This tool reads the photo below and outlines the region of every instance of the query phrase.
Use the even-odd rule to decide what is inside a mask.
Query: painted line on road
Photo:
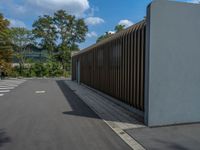
[[[47,91],[35,91],[36,94],[43,94]]]
[[[0,88],[12,87],[16,87],[14,86],[12,86],[8,85],[10,86],[2,85],[4,86],[0,85]]]
[[[10,90],[0,90],[0,93],[5,93],[10,92]]]
[[[4,94],[0,94],[0,96],[4,96]]]
[[[2,86],[11,86],[18,87],[20,85],[12,84],[0,84],[0,88]]]
[[[10,90],[16,88],[14,87],[2,87],[4,88],[0,88],[0,90]]]

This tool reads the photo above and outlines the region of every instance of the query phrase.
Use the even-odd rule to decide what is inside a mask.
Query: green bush
[[[56,62],[52,62],[42,63],[38,62],[36,63],[32,63],[22,69],[22,72],[20,72],[20,68],[18,67],[13,68],[13,70],[11,76],[14,77],[20,77],[18,76],[27,77],[62,77],[60,76],[68,77],[70,76],[70,72],[64,71],[61,64]]]

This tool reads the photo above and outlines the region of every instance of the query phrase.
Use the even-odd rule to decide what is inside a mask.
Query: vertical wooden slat
[[[120,50],[120,44],[121,46],[120,41],[118,37],[117,42],[118,43],[117,47],[118,51],[117,49],[118,53],[118,57],[117,64],[117,78],[118,82],[117,91],[117,98],[120,99],[120,59],[121,55]]]
[[[124,48],[125,53],[124,64],[124,84],[125,82],[124,86],[124,90],[125,88],[124,93],[124,98],[126,103],[128,104],[129,102],[128,103],[127,90],[128,92],[127,83],[127,72],[128,74],[127,67],[127,63],[128,53],[127,55],[128,51],[128,37],[126,32],[125,37],[125,45],[124,46],[125,50]]]
[[[122,101],[123,94],[122,96],[123,82],[123,37],[121,37],[120,40],[121,45],[120,50],[120,98]]]
[[[125,97],[125,91],[126,93],[125,84],[125,58],[126,60],[125,56],[126,58],[125,53],[125,33],[123,36],[123,50],[122,48],[123,54],[123,63],[122,76],[122,98],[124,102],[126,102]]]
[[[137,31],[136,29],[134,32],[134,41],[132,42],[134,42],[133,57],[133,106],[136,107],[136,42],[137,44],[136,39],[137,35],[136,37]]]
[[[136,108],[144,111],[144,69],[145,39],[146,25],[144,21],[135,25],[129,29],[125,30],[120,33],[118,33],[104,42],[96,45],[83,52],[72,57],[72,80],[76,80],[77,74],[77,68],[76,64],[78,60],[81,62],[80,65],[81,82],[95,88],[107,93]]]
[[[138,109],[139,107],[139,102],[140,96],[139,92],[140,88],[140,83],[139,85],[140,81],[140,51],[141,53],[140,44],[140,39],[141,41],[140,36],[140,29],[138,29],[137,36],[137,60],[136,64],[137,62],[136,77],[136,105]]]
[[[140,108],[143,112],[144,110],[144,60],[145,44],[145,24],[143,25],[141,31],[142,29],[141,36],[141,60],[140,64],[141,72],[140,74],[141,78],[140,82],[141,80],[140,85],[141,85],[140,88],[140,97],[141,95],[140,102]]]
[[[127,45],[128,47],[127,52],[128,50],[127,57],[127,63],[128,61],[127,68],[127,96],[128,102],[131,106],[130,94],[131,90],[130,92],[130,58],[131,54],[130,56],[131,50],[131,44],[130,46],[131,40],[131,35],[132,34],[128,33],[128,40]]]

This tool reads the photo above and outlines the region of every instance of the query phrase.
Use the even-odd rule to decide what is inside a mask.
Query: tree
[[[39,45],[44,49],[48,50],[49,55],[52,60],[53,56],[53,53],[56,48],[56,42],[58,37],[57,36],[57,30],[52,17],[47,15],[42,16],[44,17],[39,17],[39,19],[34,22],[32,26],[33,26],[33,30],[32,31],[35,37],[39,39]]]
[[[14,52],[14,54],[18,61],[20,66],[20,73],[22,73],[22,68],[23,70],[24,66],[26,55],[25,56],[27,49],[28,51],[28,47],[30,44],[34,44],[34,39],[33,35],[31,31],[26,29],[27,28],[16,27],[15,28],[11,28],[10,31],[11,41],[13,46]]]
[[[60,37],[61,43],[69,47],[73,47],[71,46],[77,43],[80,43],[85,41],[85,37],[88,30],[88,29],[83,19],[78,19],[74,16],[67,14],[66,11],[62,10],[60,10],[54,13],[54,23],[57,29],[58,36]]]
[[[46,15],[42,17],[38,17],[40,18],[34,22],[33,27],[33,32],[36,38],[37,38],[41,39],[38,41],[42,47],[43,48],[49,51],[50,58],[52,58],[51,61],[57,61],[62,64],[63,72],[65,71],[69,71],[70,70],[71,58],[71,52],[79,50],[78,45],[78,43],[85,41],[86,34],[88,30],[88,29],[83,19],[77,18],[75,16],[67,14],[66,11],[62,10],[57,10],[59,11],[55,12],[53,16],[50,16]]]
[[[96,40],[96,44],[97,43],[106,39],[110,37],[112,34],[108,32],[105,32],[104,34],[97,38],[99,39]]]
[[[57,58],[59,58],[58,60],[62,63],[63,69],[64,70],[70,70],[71,53],[74,51],[78,50],[78,46],[77,43],[81,43],[81,42],[85,41],[85,37],[88,30],[88,29],[83,19],[78,19],[74,16],[67,14],[66,11],[62,10],[60,10],[54,13],[54,23],[57,29],[57,36],[60,37],[61,42],[60,43],[58,46],[58,51]]]
[[[9,27],[9,21],[5,19],[4,18],[2,14],[0,14],[0,70],[7,74],[9,74],[11,70],[12,54],[12,49],[9,37],[9,30],[8,25]]]
[[[112,36],[112,33],[108,32],[105,32],[104,34],[97,38],[96,43],[97,43],[106,39]],[[117,33],[125,29],[125,25],[117,24],[119,25],[116,25],[114,29],[115,31],[115,33]]]
[[[119,24],[115,26],[115,29],[116,33],[117,33],[125,29],[125,25],[124,25]]]

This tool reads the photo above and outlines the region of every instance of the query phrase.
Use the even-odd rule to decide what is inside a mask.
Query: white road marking
[[[0,90],[0,93],[5,93],[10,92],[10,90]]]
[[[16,84],[6,83],[0,83],[0,85],[5,86],[9,85],[14,86],[18,86],[20,84]]]
[[[0,84],[0,88],[9,87],[13,87],[11,86],[4,86],[6,85],[2,86]]]
[[[44,91],[35,91],[36,94],[44,94],[46,92]]]
[[[0,90],[10,90],[16,88],[14,87],[2,87],[4,88],[0,88]]]
[[[4,93],[7,93],[11,91],[11,90],[16,88],[17,87],[21,84],[25,82],[27,80],[13,79],[9,79],[7,80],[0,80],[0,96],[4,96],[3,92]]]
[[[5,86],[6,85],[2,86],[0,84],[0,88],[11,87],[18,87],[16,86],[9,86],[11,85]]]
[[[17,87],[18,85],[6,84],[0,84],[0,87],[9,87],[7,86],[12,87]]]

